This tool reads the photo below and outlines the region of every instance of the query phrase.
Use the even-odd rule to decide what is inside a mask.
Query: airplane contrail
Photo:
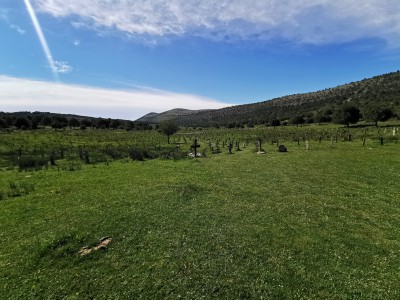
[[[25,5],[28,12],[32,21],[34,27],[37,34],[42,47],[49,64],[54,77],[57,82],[59,82],[59,74],[58,76],[56,65],[47,42],[40,25],[35,12],[31,4],[30,0],[24,0]]]

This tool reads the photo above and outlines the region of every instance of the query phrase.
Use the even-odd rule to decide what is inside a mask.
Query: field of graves
[[[166,142],[167,137],[156,131],[45,129],[30,131],[0,131],[0,282],[1,298],[8,299],[399,299],[400,268],[398,261],[400,254],[400,133],[396,124],[385,124],[385,127],[362,126],[346,128],[333,125],[262,127],[237,129],[213,128],[182,128]],[[279,152],[279,145],[284,145],[288,152]]]

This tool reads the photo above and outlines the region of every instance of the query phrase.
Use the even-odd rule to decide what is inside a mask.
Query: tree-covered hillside
[[[375,116],[370,112],[379,109],[387,109],[391,111],[393,116],[400,114],[400,71],[398,71],[355,82],[352,82],[344,85],[315,92],[300,94],[295,94],[253,104],[239,105],[216,110],[198,111],[191,114],[173,115],[168,116],[180,125],[191,126],[235,126],[250,125],[269,123],[269,124],[286,121],[294,123],[302,120],[305,122],[314,122],[318,123],[335,121],[335,113],[344,105],[358,107],[361,113],[361,117],[368,121],[375,122]],[[153,120],[157,120],[157,116],[153,114]]]

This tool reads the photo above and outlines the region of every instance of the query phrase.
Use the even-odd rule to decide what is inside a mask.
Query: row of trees
[[[69,127],[72,128],[79,128],[84,129],[88,128],[105,129],[115,129],[138,130],[151,130],[156,127],[142,122],[136,122],[113,119],[91,118],[68,117],[61,115],[45,115],[19,114],[21,115],[7,114],[0,115],[0,129],[10,128],[14,127],[18,129],[37,129],[40,127],[51,127],[55,129],[60,129]]]
[[[393,117],[398,117],[392,108],[388,107],[384,107],[377,105],[372,105],[365,107],[361,110],[358,106],[346,104],[334,109],[327,108],[316,111],[310,113],[295,115],[289,118],[280,119],[278,118],[273,118],[268,120],[256,119],[252,119],[232,122],[225,124],[220,124],[216,127],[223,126],[230,128],[235,128],[252,127],[263,124],[275,127],[289,124],[298,126],[304,124],[308,124],[315,123],[319,124],[324,123],[332,123],[348,125],[356,123],[362,119],[368,122],[373,122],[377,126],[379,122],[383,122]]]
[[[296,125],[300,125],[306,123],[328,123],[333,122],[333,123],[346,125],[348,127],[352,124],[356,123],[362,119],[366,121],[373,122],[377,127],[379,122],[383,122],[388,120],[396,115],[391,108],[387,107],[383,107],[376,105],[372,105],[365,107],[362,111],[355,105],[346,104],[333,111],[331,109],[324,112],[319,111],[315,112],[310,116],[299,115],[294,117],[289,120],[289,123]],[[271,125],[274,126],[280,125],[278,120],[273,120]]]
[[[349,125],[356,123],[361,119],[372,122],[377,126],[378,122],[382,122],[397,116],[392,107],[375,104],[365,105],[361,111],[358,106],[347,103],[338,107],[321,109],[310,113],[295,115],[289,118],[280,119],[272,117],[270,120],[252,119],[231,122],[226,124],[218,124],[217,127],[222,126],[230,128],[239,127],[251,127],[262,124],[273,126],[277,126],[290,124],[298,126],[307,123],[326,123],[333,122],[339,124]],[[54,114],[50,115],[48,114],[26,113],[24,114],[0,113],[0,129],[13,127],[19,129],[37,129],[40,127],[51,127],[55,129],[60,129],[68,127],[84,129],[88,128],[97,129],[115,129],[138,130],[146,130],[159,129],[161,125],[153,125],[142,122],[138,122],[113,119],[94,118],[74,117],[75,116],[67,117],[64,115]],[[163,126],[172,128],[172,126],[166,126],[162,124]],[[206,123],[201,126],[206,126]]]
[[[315,123],[324,123],[333,121],[334,123],[348,125],[357,123],[362,117],[366,121],[374,122],[375,126],[377,126],[379,121],[383,122],[395,116],[395,114],[391,108],[379,106],[374,104],[364,107],[363,112],[356,106],[348,104],[345,104],[334,111],[330,113],[326,113],[316,112],[313,117]],[[294,123],[303,121],[300,118],[294,119]]]

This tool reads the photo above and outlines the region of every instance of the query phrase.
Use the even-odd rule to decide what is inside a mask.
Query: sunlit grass
[[[303,142],[287,141],[288,153],[278,153],[276,145],[265,142],[266,155],[256,155],[253,143],[229,156],[225,148],[223,153],[202,159],[166,160],[160,159],[141,162],[122,160],[108,164],[82,165],[81,169],[69,172],[53,167],[35,172],[1,171],[0,188],[7,194],[11,182],[19,186],[33,186],[30,191],[15,197],[5,196],[0,203],[0,284],[4,299],[217,299],[395,299],[399,297],[398,251],[400,244],[399,144],[393,143],[381,146],[376,140],[362,147],[361,140],[337,143],[312,141],[307,151]],[[94,245],[105,235],[114,238],[107,251],[99,251],[82,257],[77,254],[81,247]]]

